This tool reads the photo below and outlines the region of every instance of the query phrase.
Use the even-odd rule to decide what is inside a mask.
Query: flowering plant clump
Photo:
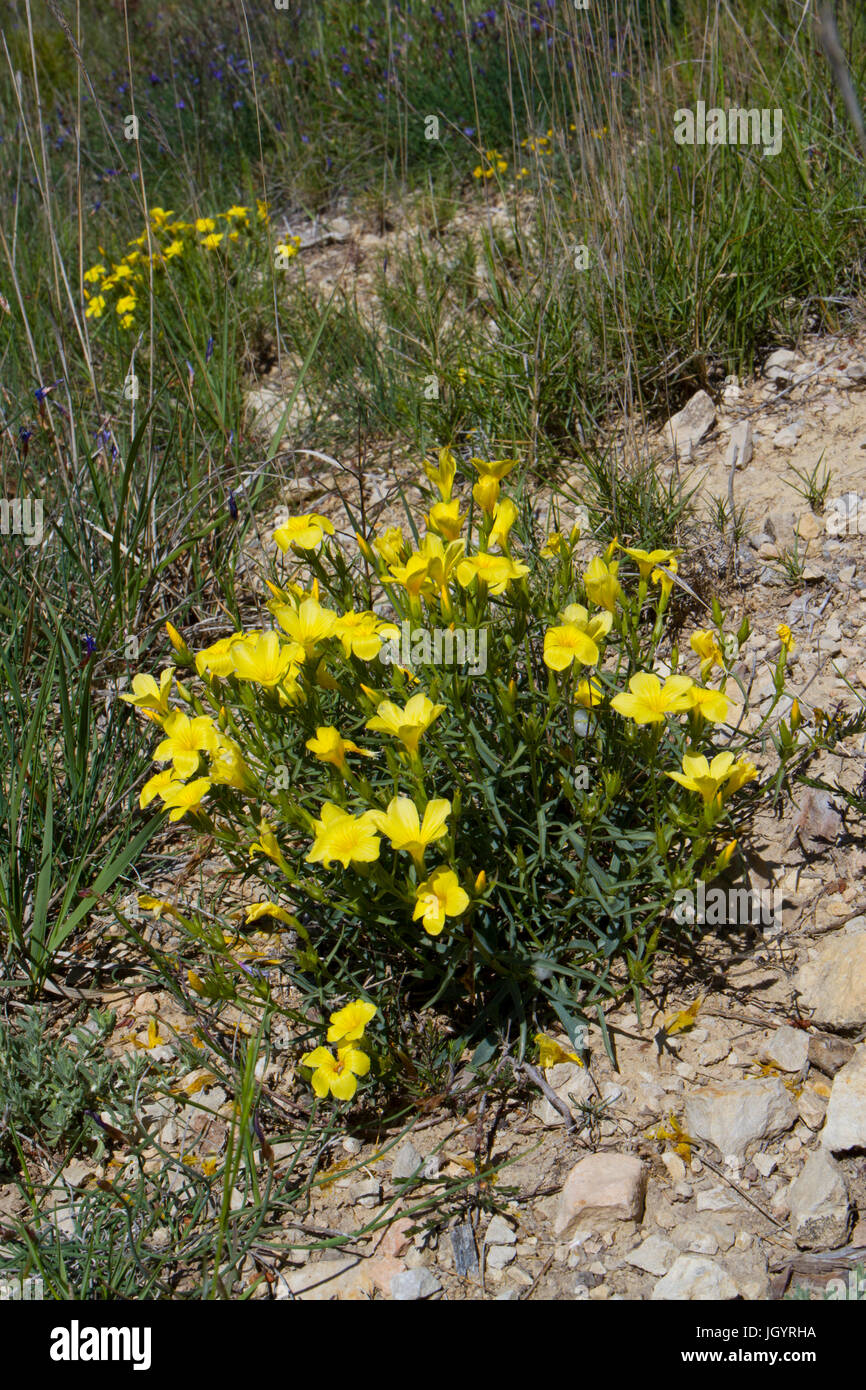
[[[678,890],[730,869],[755,802],[771,787],[748,754],[766,746],[761,731],[744,733],[747,697],[734,668],[736,642],[715,604],[712,627],[695,631],[684,660],[666,631],[678,572],[675,552],[610,545],[603,554],[577,561],[578,531],[539,537],[504,488],[515,461],[474,457],[462,479],[450,448],[425,465],[429,510],[411,538],[394,526],[356,538],[348,554],[325,515],[293,516],[276,531],[267,627],[230,633],[195,653],[169,624],[175,662],[157,677],[140,675],[124,698],[161,729],[152,751],[157,768],[140,793],[142,807],[159,798],[171,819],[217,838],[240,880],[253,870],[268,886],[266,907],[288,914],[295,930],[292,980],[322,1001],[380,989],[383,1016],[390,990],[450,1009],[470,1034],[508,1013],[526,1021],[551,1006],[569,1031],[602,999],[640,986],[655,950],[696,928],[676,924],[671,911]],[[333,1015],[327,1043],[304,1055],[317,1093],[348,1098],[368,1064],[358,1044],[366,1020],[356,1003]],[[774,744],[782,762],[792,754],[796,730],[783,724]],[[785,644],[776,667],[777,698],[785,690]]]
[[[255,240],[257,231],[268,224],[269,216],[267,204],[258,199],[255,207],[232,205],[223,212],[186,221],[176,217],[174,211],[159,207],[150,208],[146,228],[131,241],[127,252],[116,264],[100,249],[101,259],[83,273],[86,318],[96,321],[114,313],[122,329],[139,329],[146,320],[151,280],[157,293],[163,278],[180,274],[181,278],[193,276],[202,258],[217,253],[228,258]],[[289,237],[276,244],[276,254],[288,260],[297,254],[300,238]]]

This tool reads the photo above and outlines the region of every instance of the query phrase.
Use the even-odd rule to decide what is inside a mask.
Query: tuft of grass
[[[821,472],[824,450],[812,470],[800,469],[791,464],[791,470],[798,482],[788,481],[788,485],[808,502],[811,510],[818,515],[823,513],[827,497],[832,481],[832,471],[826,464]]]

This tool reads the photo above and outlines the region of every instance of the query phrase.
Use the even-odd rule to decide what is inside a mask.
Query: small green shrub
[[[35,1008],[29,1010],[25,1027],[19,1031],[6,1022],[0,1024],[0,1168],[13,1165],[21,1138],[35,1139],[52,1150],[74,1141],[87,1124],[87,1111],[99,1108],[100,1100],[116,1071],[115,1064],[104,1057],[104,1044],[113,1023],[111,1016],[93,1015],[94,1031],[80,1026],[61,1040],[45,1033],[43,1012]]]
[[[160,796],[171,818],[216,837],[240,881],[254,870],[274,885],[265,902],[251,905],[247,920],[281,922],[296,932],[291,982],[322,1009],[341,997],[368,994],[386,1017],[396,996],[446,1009],[467,1040],[512,1017],[525,1031],[537,1010],[553,1010],[570,1033],[606,998],[641,987],[659,945],[681,941],[691,929],[673,914],[679,892],[728,868],[757,799],[772,786],[744,754],[761,742],[743,731],[730,694],[737,643],[717,606],[715,627],[692,635],[695,676],[684,674],[675,646],[660,655],[677,564],[673,551],[610,547],[581,573],[574,533],[537,540],[530,520],[500,488],[514,461],[472,458],[475,486],[456,495],[456,458],[445,448],[426,474],[435,484],[423,539],[410,515],[414,545],[396,528],[358,540],[354,556],[337,546],[331,521],[316,515],[292,517],[274,535],[281,549],[306,563],[306,578],[270,584],[274,629],[230,634],[194,656],[172,629],[179,662],[195,669],[195,680],[138,675],[128,699],[163,728],[153,757],[166,766],[144,786],[142,806]],[[236,998],[239,972],[219,930],[201,934],[211,959],[189,982],[213,1000]],[[785,645],[776,670],[776,691],[784,691]],[[794,743],[786,727],[777,746],[785,759]],[[267,1001],[270,985],[259,976],[254,989]],[[718,688],[706,684],[715,668],[722,673]]]

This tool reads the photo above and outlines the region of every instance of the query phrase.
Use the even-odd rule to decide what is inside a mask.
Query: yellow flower
[[[710,723],[720,723],[728,720],[731,703],[724,692],[698,686],[693,686],[689,693],[691,700],[691,708],[696,711],[699,716]]]
[[[682,676],[669,676],[662,685],[657,676],[651,673],[636,673],[629,681],[630,693],[621,693],[612,698],[611,705],[617,712],[639,724],[662,722],[668,714],[681,712],[691,706],[691,688],[693,684],[691,678]]]
[[[590,678],[579,682],[574,691],[574,703],[584,708],[591,708],[599,704],[603,697],[603,688],[596,680]]]
[[[550,628],[545,634],[543,660],[550,670],[563,671],[576,661],[584,665],[593,665],[599,660],[599,650],[596,644],[585,631],[571,624]]]
[[[322,805],[321,818],[314,822],[315,836],[313,847],[306,856],[306,862],[319,863],[328,868],[335,859],[346,869],[352,862],[369,863],[378,859],[381,842],[376,833],[376,813],[368,811],[357,817],[330,802]]]
[[[334,525],[326,518],[318,514],[308,514],[289,517],[285,524],[274,532],[274,539],[281,550],[285,553],[291,547],[308,551],[317,549],[322,542],[325,534],[334,536]]]
[[[322,1100],[330,1093],[335,1099],[346,1101],[351,1100],[357,1089],[357,1078],[369,1073],[370,1061],[368,1054],[349,1046],[344,1048],[339,1048],[336,1057],[326,1047],[319,1047],[301,1057],[301,1064],[313,1068],[311,1083],[315,1094]]]
[[[257,208],[257,215],[259,220],[267,223],[269,220],[269,206],[268,201],[256,198]]]
[[[739,790],[750,781],[758,777],[758,770],[749,760],[738,760],[731,769],[724,794],[725,799]]]
[[[471,457],[470,462],[477,470],[481,478],[493,478],[500,481],[517,466],[517,460],[486,460],[476,457]]]
[[[105,297],[101,295],[95,295],[89,300],[85,309],[85,316],[88,318],[96,318],[101,317],[104,312],[106,305]]]
[[[100,263],[95,265],[83,274],[83,278],[85,282],[91,284],[101,279],[106,273],[106,267]]]
[[[232,673],[234,668],[231,653],[231,647],[237,642],[245,639],[245,633],[237,632],[226,638],[220,639],[196,655],[195,662],[197,673],[202,677],[205,673],[221,677],[226,677]]]
[[[574,626],[585,632],[594,643],[600,643],[609,633],[613,623],[613,614],[607,611],[590,615],[587,609],[581,604],[570,604],[562,611],[562,617],[565,622]]]
[[[438,467],[433,465],[430,461],[424,461],[424,470],[429,480],[436,486],[439,491],[442,502],[450,502],[454,478],[456,473],[456,461],[451,448],[439,448],[438,455]]]
[[[356,1042],[362,1038],[367,1024],[371,1021],[377,1012],[376,1006],[370,1002],[359,999],[330,1014],[330,1024],[327,1034],[328,1043],[347,1044]]]
[[[418,553],[426,563],[427,576],[444,601],[447,597],[447,587],[456,566],[462,558],[465,550],[465,541],[457,538],[444,546],[440,537],[428,532],[422,542]]]
[[[347,768],[346,756],[349,751],[368,757],[375,756],[372,752],[362,749],[352,741],[343,739],[336,728],[332,726],[319,726],[315,737],[307,740],[305,745],[320,761],[331,764],[342,773]]]
[[[435,799],[428,802],[421,820],[417,806],[409,797],[399,796],[392,799],[386,812],[371,812],[377,828],[387,837],[395,850],[408,852],[412,857],[420,874],[423,870],[424,851],[428,845],[440,839],[447,833],[446,822],[451,810],[451,803],[446,799]]]
[[[339,691],[339,683],[329,674],[323,657],[318,662],[315,672],[315,683],[319,688],[335,692]],[[291,690],[292,698],[302,697],[303,693],[296,681]]]
[[[230,649],[232,672],[240,679],[250,681],[267,688],[272,688],[281,683],[287,675],[291,679],[294,674],[293,666],[304,659],[304,649],[297,644],[283,645],[276,631],[270,631],[262,635],[242,639],[233,643]]]
[[[166,210],[161,207],[155,207],[150,210],[150,218],[155,227],[159,228],[167,221],[169,217],[173,216],[173,210]]]
[[[495,555],[485,552],[479,552],[474,555],[466,558],[457,565],[457,578],[462,587],[467,588],[476,578],[487,585],[491,594],[496,595],[504,593],[509,584],[526,576],[529,572],[529,567],[506,556]]]
[[[361,660],[368,661],[373,660],[381,651],[384,637],[399,636],[399,631],[394,625],[381,622],[374,613],[349,611],[337,619],[334,630],[342,645],[346,656],[353,655]]]
[[[492,517],[499,498],[501,485],[497,477],[485,475],[474,484],[472,491],[475,502],[485,514]]]
[[[135,296],[130,294],[122,297],[118,299],[115,306],[116,312],[120,315],[127,315],[132,313],[135,309],[137,305],[137,300]]]
[[[247,906],[245,914],[245,924],[250,925],[264,918],[271,918],[285,923],[291,926],[296,925],[296,919],[282,907],[268,900],[263,900]]]
[[[388,733],[402,742],[410,753],[417,753],[420,739],[447,706],[443,704],[433,704],[425,693],[419,692],[410,698],[402,709],[390,700],[384,700],[378,706],[376,715],[367,721],[366,728],[374,732]]]
[[[202,799],[210,788],[211,784],[207,778],[201,777],[186,784],[176,783],[164,790],[161,795],[166,808],[170,808],[169,815],[169,821],[175,822],[179,820],[189,811],[197,811],[200,807]]]
[[[598,556],[593,559],[583,577],[588,598],[594,603],[613,613],[618,599],[622,591],[617,578],[618,562],[607,563]]]
[[[191,666],[194,662],[194,657],[180,633],[170,621],[166,621],[165,628],[171,644],[179,659],[178,664],[182,666]]]
[[[135,706],[153,718],[168,716],[170,709],[168,702],[174,675],[174,667],[167,667],[161,672],[158,686],[153,676],[138,673],[133,678],[133,694],[121,694],[120,699]]]
[[[249,219],[249,209],[243,206],[233,205],[222,215],[229,220],[241,221],[247,223]]]
[[[216,249],[222,242],[224,234],[214,232],[205,236],[200,243],[205,249]]]
[[[664,549],[656,549],[650,552],[637,548],[619,547],[638,564],[641,578],[646,580],[654,566],[666,564],[674,558],[676,551]]]
[[[570,553],[570,547],[563,534],[557,530],[549,534],[545,543],[540,552],[541,558],[556,558]]]
[[[459,536],[466,518],[459,510],[460,505],[458,498],[451,501],[440,501],[433,506],[428,515],[428,525],[436,532],[450,542],[456,540]]]
[[[789,653],[794,649],[795,643],[790,627],[783,623],[776,627],[776,633],[787,653]]]
[[[402,560],[406,552],[406,544],[402,531],[399,527],[388,527],[381,536],[374,539],[373,548],[378,553],[388,566],[396,565]]]
[[[285,872],[290,872],[287,862],[279,846],[272,828],[266,819],[262,818],[259,827],[259,833],[260,839],[250,846],[249,854],[252,859],[257,852],[264,854],[280,867]]]
[[[175,238],[166,246],[164,253],[165,260],[171,259],[182,254],[184,249],[183,244],[179,239]]]
[[[422,920],[426,932],[434,936],[439,935],[444,927],[446,917],[459,917],[469,905],[469,896],[459,884],[456,872],[441,866],[435,870],[426,881],[418,885],[416,892],[416,901],[412,920]]]
[[[177,784],[173,770],[169,768],[151,777],[144,785],[140,794],[139,803],[140,808],[144,809],[158,796],[162,797],[163,793],[173,785]]]
[[[142,895],[137,898],[138,906],[145,911],[153,911],[158,920],[165,913],[171,916],[179,917],[181,915],[176,906],[168,900],[156,898],[150,895]]]
[[[278,254],[290,260],[297,255],[301,242],[299,237],[290,237],[276,244],[275,249]]]
[[[667,599],[673,587],[674,577],[678,572],[678,564],[676,558],[671,558],[667,569],[659,568],[653,570],[651,576],[652,584],[659,584],[663,598]]]
[[[213,218],[197,218],[194,223],[194,228],[197,233],[201,234],[214,232],[216,224]]]
[[[545,636],[543,660],[549,668],[555,670],[564,670],[575,660],[585,665],[595,664],[599,659],[599,643],[609,632],[613,622],[612,613],[606,612],[590,616],[586,608],[579,604],[571,604],[563,612],[564,624],[548,630]]]
[[[498,546],[505,550],[510,531],[518,517],[518,509],[511,498],[506,497],[496,504],[493,514],[493,525],[487,543],[489,547]]]
[[[417,598],[423,592],[431,594],[435,591],[429,575],[427,558],[418,551],[408,557],[405,564],[392,563],[389,567],[392,578],[384,581],[388,583],[393,583],[405,589],[411,598]]]
[[[303,648],[306,655],[309,659],[315,655],[318,644],[334,634],[338,618],[337,612],[322,607],[316,599],[306,598],[296,607],[287,605],[274,607],[274,611],[281,626],[298,645]]]
[[[209,776],[212,783],[230,786],[243,793],[252,793],[258,789],[258,782],[246,763],[240,748],[234,741],[220,733],[218,737],[218,746],[216,752],[211,755]]]
[[[729,778],[734,764],[734,756],[730,751],[726,751],[715,755],[710,764],[704,755],[684,754],[682,761],[682,772],[666,773],[667,776],[689,790],[700,794],[705,805],[710,805],[719,797],[720,789]]]
[[[699,629],[692,633],[689,644],[701,661],[701,679],[705,681],[715,666],[723,666],[723,654],[714,631],[710,629],[703,630]]]
[[[539,1050],[539,1064],[543,1071],[564,1062],[574,1062],[581,1066],[585,1065],[578,1054],[565,1048],[559,1041],[542,1033],[537,1033],[534,1038]]]
[[[160,1045],[166,1045],[169,1040],[161,1035],[159,1031],[159,1023],[157,1017],[151,1017],[148,1025],[147,1040],[143,1046],[148,1050]]]
[[[153,755],[155,761],[171,760],[175,773],[182,777],[189,777],[198,770],[199,756],[201,752],[214,753],[217,749],[217,731],[210,717],[202,716],[191,719],[180,710],[173,710],[164,721],[163,729],[166,736],[158,745]]]

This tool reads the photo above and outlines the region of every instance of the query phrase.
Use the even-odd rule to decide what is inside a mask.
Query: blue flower
[[[62,378],[48,386],[43,386],[38,388],[34,391],[34,395],[37,402],[41,404],[51,390],[62,384],[64,379]]]
[[[207,341],[205,356],[205,362],[208,363],[213,355],[214,347],[214,337],[210,336]]]

